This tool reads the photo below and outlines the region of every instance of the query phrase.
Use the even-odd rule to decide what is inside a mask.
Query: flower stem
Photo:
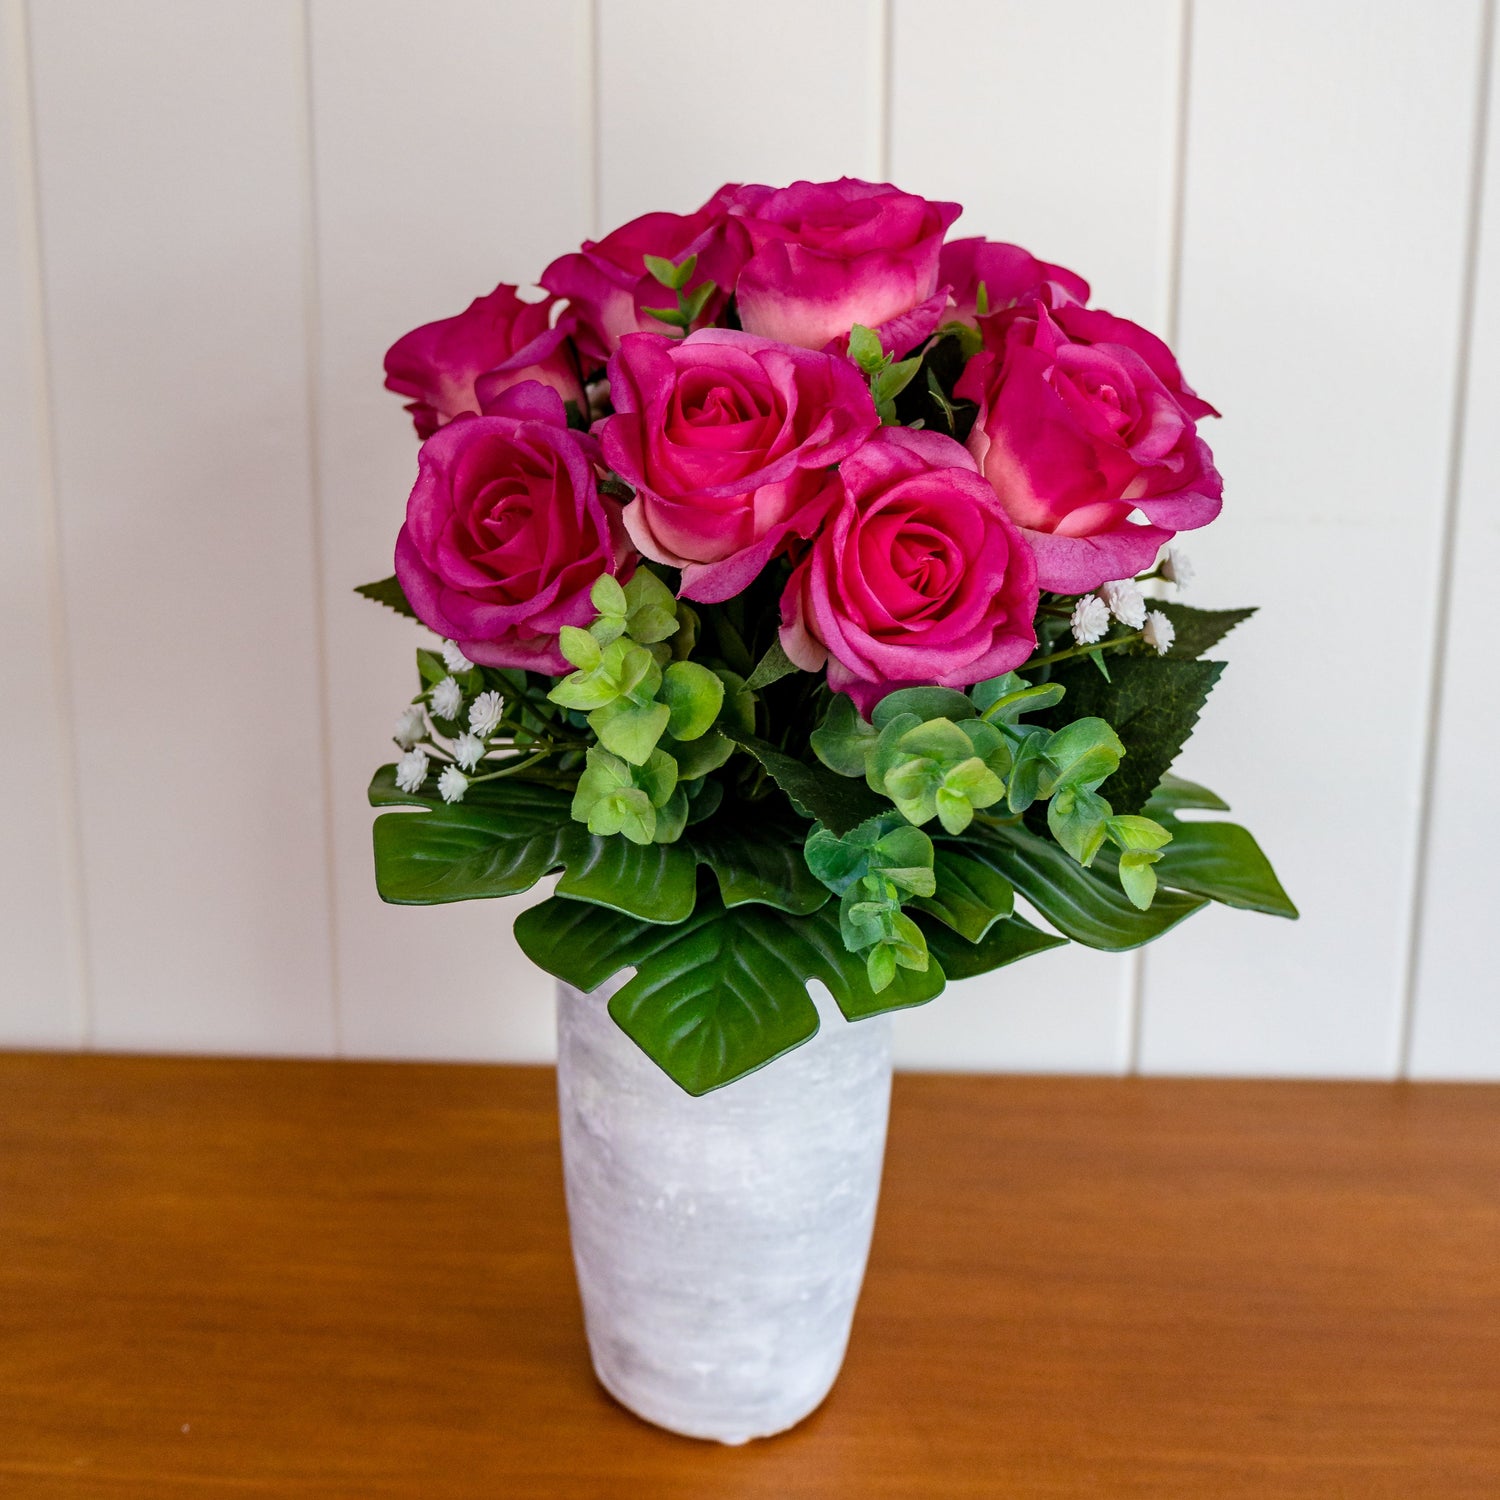
[[[481,776],[471,776],[467,778],[470,784],[491,781],[516,774],[553,753],[553,749],[548,747],[514,764]]]
[[[1140,641],[1144,639],[1144,631],[1137,631],[1111,640],[1105,640],[1087,645],[1080,645],[1039,658],[1034,658],[1017,670],[1024,672],[1093,653],[1097,651],[1113,649]]]

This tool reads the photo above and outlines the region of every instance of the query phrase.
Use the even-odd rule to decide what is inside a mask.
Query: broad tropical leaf
[[[934,896],[916,899],[910,903],[915,910],[936,918],[973,945],[979,943],[995,924],[1011,916],[1014,906],[1014,890],[1009,881],[985,858],[983,850],[971,845],[938,844],[934,856],[935,891]]]
[[[1067,945],[1067,938],[1038,929],[1016,913],[993,925],[979,943],[971,943],[930,918],[919,918],[919,924],[926,935],[932,959],[940,962],[947,977],[952,980],[979,976],[1037,953]]]

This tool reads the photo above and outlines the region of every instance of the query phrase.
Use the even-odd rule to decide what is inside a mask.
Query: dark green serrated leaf
[[[1196,659],[1215,646],[1233,629],[1256,613],[1255,607],[1209,611],[1171,602],[1152,601],[1150,607],[1166,615],[1173,625],[1175,633],[1173,644],[1166,654],[1169,658]]]
[[[979,976],[1035,954],[1067,945],[1067,938],[1039,929],[1016,913],[994,925],[978,943],[969,942],[932,918],[919,916],[918,921],[927,938],[931,958],[940,963],[949,981]]]
[[[987,862],[973,857],[962,846],[938,845],[934,855],[935,893],[932,897],[914,899],[908,903],[914,909],[934,917],[972,943],[979,943],[994,924],[1009,917],[1014,909],[1014,891],[1009,881]]]
[[[406,597],[398,579],[393,575],[385,579],[357,586],[353,589],[357,594],[379,603],[405,617],[415,620],[420,619]]]
[[[1271,864],[1248,829],[1223,821],[1185,822],[1163,814],[1159,819],[1173,836],[1154,868],[1161,885],[1209,898],[1228,906],[1296,919],[1299,912],[1283,888]],[[1107,868],[1113,865],[1117,856],[1111,851],[1099,862]]]
[[[790,659],[783,648],[778,637],[773,641],[756,666],[746,684],[748,690],[757,691],[800,670]]]
[[[1224,670],[1224,663],[1141,656],[1116,658],[1111,682],[1102,681],[1085,658],[1059,666],[1055,678],[1066,686],[1065,704],[1049,711],[1042,721],[1057,730],[1070,720],[1092,715],[1103,719],[1113,727],[1126,747],[1126,758],[1102,788],[1116,814],[1139,813],[1193,731],[1206,698]]]
[[[936,963],[924,975],[904,970],[880,997],[870,992],[863,959],[844,950],[835,911],[800,917],[757,906],[728,911],[714,896],[704,893],[691,919],[672,927],[653,927],[613,913],[553,898],[523,912],[515,924],[516,939],[535,964],[580,988],[593,988],[622,968],[633,967],[637,973],[610,1001],[610,1013],[637,1044],[690,1094],[703,1094],[754,1071],[812,1036],[818,1028],[817,1010],[806,991],[807,979],[821,979],[850,1019],[925,1001],[941,991],[944,976]]]
[[[890,810],[890,805],[861,782],[840,776],[819,765],[811,765],[787,755],[768,743],[731,726],[720,724],[719,730],[754,756],[799,811],[841,836],[869,818]]]
[[[1174,892],[1160,892],[1148,911],[1137,910],[1115,881],[1094,870],[1082,868],[1056,844],[1017,827],[988,831],[969,842],[982,846],[1019,892],[1044,918],[1067,937],[1103,951],[1124,951],[1153,940],[1207,904],[1205,899]]]

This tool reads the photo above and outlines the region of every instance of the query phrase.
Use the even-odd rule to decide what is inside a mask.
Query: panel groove
[[[311,496],[309,537],[313,569],[311,586],[316,622],[315,673],[318,690],[319,769],[320,773],[330,988],[328,1000],[334,1054],[344,1056],[344,1026],[339,933],[333,757],[330,629],[327,604],[325,519],[321,437],[321,268],[319,248],[319,215],[310,0],[299,0],[300,35],[302,168],[305,198],[304,303],[309,492]]]
[[[1467,210],[1467,230],[1460,290],[1457,346],[1453,374],[1451,428],[1431,626],[1431,654],[1412,868],[1397,1045],[1397,1075],[1404,1079],[1411,1075],[1416,1013],[1416,995],[1422,956],[1432,838],[1432,820],[1446,692],[1446,660],[1451,635],[1457,531],[1468,424],[1468,410],[1491,103],[1496,0],[1483,0],[1478,37],[1478,59]]]
[[[52,368],[43,267],[44,254],[31,37],[27,0],[10,0],[4,19],[11,33],[18,141],[17,164],[21,179],[18,205],[22,218],[23,281],[32,306],[30,363],[34,372],[36,441],[40,493],[45,513],[44,539],[50,651],[53,675],[58,754],[61,761],[63,858],[70,910],[65,918],[72,935],[73,1024],[78,1043],[87,1049],[95,1042],[89,945],[86,939],[88,909],[79,814],[79,780],[71,652],[63,591]]]

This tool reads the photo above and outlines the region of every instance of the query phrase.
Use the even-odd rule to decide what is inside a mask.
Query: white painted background
[[[374,896],[363,788],[410,688],[412,630],[348,591],[387,572],[416,450],[398,401],[381,390],[381,354],[394,337],[647,208],[691,209],[722,181],[866,175],[968,205],[958,231],[1016,240],[1089,276],[1099,302],[1174,337],[1191,380],[1227,413],[1210,435],[1228,481],[1223,519],[1188,543],[1201,573],[1191,603],[1264,605],[1227,651],[1233,666],[1183,762],[1254,826],[1305,914],[1299,925],[1214,908],[1144,956],[1116,960],[1074,947],[964,986],[899,1022],[903,1061],[912,1066],[1500,1078],[1500,966],[1496,966],[1500,555],[1500,111],[1487,108],[1496,49],[1490,0],[686,0],[0,0],[0,701],[5,789],[0,838],[0,1045],[526,1059],[551,1054],[550,982],[529,970],[507,934],[513,902],[420,910],[384,907]]]

